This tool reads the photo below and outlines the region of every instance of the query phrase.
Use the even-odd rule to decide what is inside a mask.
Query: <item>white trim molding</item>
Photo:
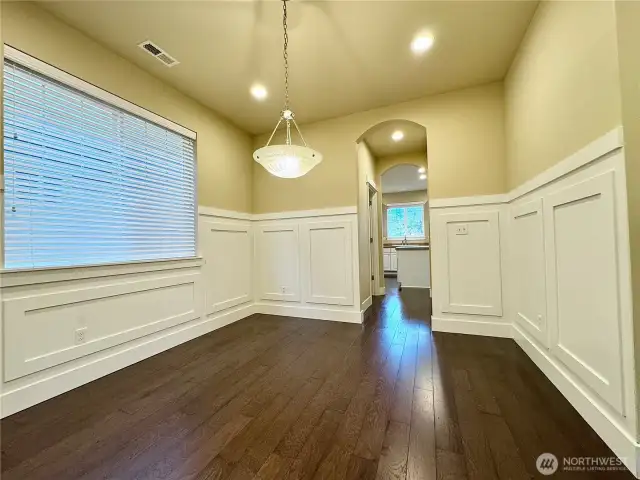
[[[368,308],[372,306],[373,301],[372,296],[370,296],[361,303],[361,308],[360,312],[363,317]]]
[[[256,313],[312,319],[334,321],[348,323],[354,323],[361,324],[363,321],[363,312],[354,310],[326,308],[296,304],[287,305],[282,303],[256,302],[255,307]]]
[[[507,204],[546,185],[558,180],[575,171],[586,166],[623,147],[624,143],[622,126],[613,129],[555,165],[507,193],[502,194],[484,195],[430,199],[429,204],[430,209],[487,205]]]
[[[508,200],[507,194],[497,194],[493,195],[483,195],[467,197],[454,197],[448,198],[430,199],[428,203],[430,209],[473,206],[484,205],[497,205],[506,203]]]
[[[204,216],[216,217],[221,218],[228,219],[245,220],[252,221],[252,214],[248,213],[222,209],[200,205],[198,208],[198,214]]]
[[[610,154],[623,147],[624,144],[622,127],[620,126],[610,131],[550,168],[506,194],[506,202],[511,202],[546,185],[558,180],[575,171]]]
[[[640,443],[632,437],[616,415],[612,415],[597,399],[592,391],[572,375],[562,363],[556,359],[545,349],[540,346],[518,325],[513,325],[513,338],[519,346],[560,391],[563,395],[612,450],[623,462],[628,469],[638,478],[640,473]]]
[[[357,206],[346,206],[344,207],[339,207],[318,209],[314,210],[277,212],[256,214],[252,214],[251,220],[255,221],[273,220],[294,219],[313,217],[332,216],[357,214]]]
[[[432,316],[432,328],[434,332],[456,333],[474,335],[494,337],[505,338],[512,338],[512,327],[511,323],[505,322],[498,322],[476,321],[464,319],[460,319],[440,318]]]
[[[256,214],[245,212],[241,212],[200,205],[198,208],[199,215],[231,219],[252,221],[253,222],[269,220],[276,220],[297,219],[311,217],[337,216],[357,214],[357,206],[335,207],[311,210],[306,210],[264,213]]]
[[[124,344],[115,349],[102,352],[86,357],[71,368],[62,365],[54,369],[54,374],[40,377],[30,382],[24,382],[18,387],[7,391],[6,386],[1,399],[1,418],[8,416],[119,370],[193,339],[206,334],[258,312],[253,304],[236,308],[183,325],[159,332],[154,335],[140,338],[136,341]]]

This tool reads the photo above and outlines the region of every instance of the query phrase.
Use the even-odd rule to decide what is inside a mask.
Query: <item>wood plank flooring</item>
[[[390,278],[386,297],[375,301],[364,326],[283,317],[255,315],[2,420],[2,476],[3,480],[128,479],[258,480],[382,479],[423,480],[529,479],[540,476],[535,467],[536,456],[545,451],[562,456],[612,456],[611,452],[546,378],[511,340],[433,333],[429,322],[431,306],[428,292],[408,289],[398,292]],[[628,472],[556,472],[555,478],[632,478]]]

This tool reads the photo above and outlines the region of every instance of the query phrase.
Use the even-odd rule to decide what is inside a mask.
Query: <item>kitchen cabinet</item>
[[[397,251],[397,255],[399,260],[397,267],[398,282],[402,288],[408,287],[417,288],[430,288],[430,252],[428,246],[400,246]]]
[[[383,265],[384,271],[389,272],[393,272],[397,271],[397,253],[395,247],[385,247],[383,250]]]

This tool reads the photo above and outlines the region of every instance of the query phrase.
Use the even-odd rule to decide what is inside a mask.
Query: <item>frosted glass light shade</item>
[[[254,160],[262,165],[270,174],[283,178],[299,178],[307,173],[322,161],[322,155],[318,152],[308,147],[297,145],[268,145],[255,151],[253,155]]]

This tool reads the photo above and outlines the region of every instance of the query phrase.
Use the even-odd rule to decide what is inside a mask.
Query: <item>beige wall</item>
[[[616,0],[617,32],[622,103],[622,121],[624,130],[630,238],[634,316],[635,350],[637,386],[636,391],[640,393],[640,187],[640,91],[638,87],[640,83],[640,56],[638,50],[640,43],[640,2]],[[640,432],[640,405],[637,419]]]
[[[503,88],[501,82],[433,96],[413,101],[301,126],[308,144],[324,154],[324,162],[302,179],[286,180],[271,177],[260,165],[254,165],[254,209],[256,213],[353,205],[357,203],[357,161],[356,142],[362,134],[375,124],[392,119],[406,119],[426,126],[429,158],[430,198],[441,198],[474,195],[504,193],[506,187],[505,170]],[[263,145],[269,136],[259,136],[255,142],[256,146]]]
[[[3,2],[2,29],[4,42],[121,97],[197,132],[198,190],[198,204],[245,212],[251,211],[252,185],[252,138],[210,110],[164,83],[32,4],[20,2]]]
[[[377,178],[380,178],[382,174],[391,168],[403,164],[415,165],[415,166],[428,168],[427,153],[422,151],[408,153],[381,157],[377,159],[376,168],[376,174]]]
[[[614,5],[611,0],[595,1],[544,1],[539,6],[505,82],[505,94],[507,154],[507,179],[509,190],[517,187],[620,124],[621,119]]]
[[[382,201],[384,205],[394,204],[411,203],[418,202],[425,203],[428,201],[427,190],[420,190],[418,191],[401,192],[389,193],[384,193],[382,197]]]
[[[382,175],[388,170],[398,165],[402,165],[407,164],[428,169],[426,152],[413,152],[404,154],[381,157],[376,160],[375,171],[375,181],[379,188],[382,189]],[[430,178],[429,171],[427,170],[428,177],[427,182],[429,182]]]

